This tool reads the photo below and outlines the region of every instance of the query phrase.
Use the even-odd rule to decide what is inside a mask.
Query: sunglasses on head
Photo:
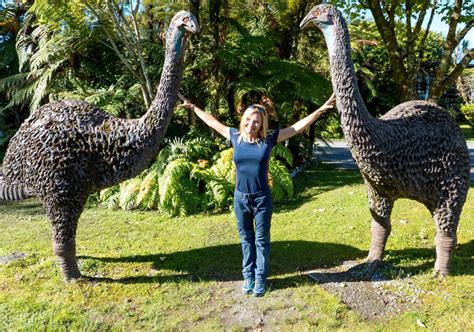
[[[265,109],[259,106],[253,105],[251,105],[251,107],[256,108],[259,114],[260,113],[265,113]]]

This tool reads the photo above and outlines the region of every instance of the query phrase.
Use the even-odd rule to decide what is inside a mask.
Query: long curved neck
[[[369,128],[368,123],[374,120],[368,111],[361,95],[356,78],[354,67],[351,55],[349,35],[346,25],[341,17],[338,21],[335,17],[335,24],[330,26],[326,26],[322,31],[325,37],[329,52],[330,66],[333,88],[337,98],[337,107],[341,117],[341,123],[344,134],[349,145],[352,146],[357,143],[359,137],[365,137],[364,132]]]
[[[177,95],[183,72],[183,54],[185,49],[187,35],[181,30],[177,29],[168,36],[165,54],[165,59],[159,85],[154,99],[146,114],[140,118],[135,128],[129,128],[136,134],[140,141],[146,144],[141,144],[142,162],[139,168],[147,167],[159,150],[172,116],[177,99]]]

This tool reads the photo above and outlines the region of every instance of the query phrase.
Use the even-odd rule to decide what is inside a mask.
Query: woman
[[[179,96],[183,101],[182,107],[193,110],[200,119],[223,136],[231,141],[234,151],[233,159],[236,167],[236,185],[234,195],[234,207],[243,255],[242,272],[244,280],[241,291],[246,294],[252,294],[257,297],[262,296],[265,292],[265,285],[269,269],[270,235],[270,228],[272,212],[272,202],[271,193],[268,183],[268,164],[271,150],[276,143],[286,140],[301,132],[318,118],[320,114],[333,107],[335,100],[334,93],[324,105],[303,119],[284,129],[268,132],[268,116],[264,106],[257,104],[250,105],[245,111],[242,116],[239,129],[227,127],[210,114],[206,113],[180,95]],[[255,219],[255,230],[253,223]]]

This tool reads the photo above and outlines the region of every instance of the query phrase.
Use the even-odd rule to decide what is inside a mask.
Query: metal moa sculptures
[[[75,238],[78,220],[81,214],[88,195],[96,191],[136,176],[147,167],[158,152],[173,112],[183,71],[183,56],[189,34],[199,32],[199,26],[193,14],[181,10],[173,18],[167,32],[165,58],[160,81],[155,98],[146,114],[138,119],[129,120],[114,118],[97,107],[82,101],[69,100],[51,103],[41,107],[26,120],[12,139],[5,155],[3,166],[3,178],[0,178],[0,199],[19,199],[36,196],[40,199],[52,223],[54,252],[60,264],[65,280],[69,281],[81,277],[76,258]]]
[[[456,244],[456,231],[469,186],[469,159],[466,143],[460,130],[445,110],[433,103],[422,101],[411,101],[400,104],[378,119],[371,116],[361,96],[354,72],[348,31],[342,15],[334,6],[322,4],[312,8],[300,24],[301,28],[316,27],[323,31],[329,54],[333,89],[337,99],[337,107],[340,114],[342,127],[347,143],[364,179],[368,192],[368,199],[372,220],[371,228],[372,238],[367,262],[367,273],[372,274],[381,263],[386,242],[391,230],[390,217],[394,201],[399,198],[409,198],[420,202],[428,208],[432,215],[436,229],[436,260],[434,268],[434,275],[448,275],[450,256]]]

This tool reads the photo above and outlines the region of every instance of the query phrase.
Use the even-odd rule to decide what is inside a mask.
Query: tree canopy
[[[435,15],[439,15],[448,26],[447,34],[440,43],[443,49],[438,59],[438,63],[435,70],[430,77],[429,99],[437,101],[442,95],[456,80],[474,57],[474,48],[462,44],[462,40],[471,29],[474,23],[474,2],[467,0],[444,1],[432,0],[412,0],[394,1],[390,0],[377,1],[371,0],[349,1],[332,1],[345,10],[351,18],[360,17],[370,11],[387,52],[394,81],[399,95],[402,100],[417,99],[417,83],[419,78],[424,76],[421,58],[425,57],[426,47]],[[462,59],[453,59],[453,54],[462,46]]]
[[[299,23],[309,9],[320,1],[298,0],[224,0],[187,0],[165,1],[139,0],[87,0],[49,1],[3,0],[0,9],[0,126],[17,127],[26,116],[42,105],[56,99],[73,98],[84,99],[117,116],[134,117],[144,113],[154,96],[160,75],[164,54],[164,34],[171,18],[179,9],[191,10],[200,21],[201,33],[191,39],[191,46],[185,57],[186,69],[181,88],[185,95],[229,125],[237,125],[240,110],[247,104],[258,101],[267,103],[272,113],[272,126],[286,126],[324,102],[331,92],[327,54],[322,34],[315,32],[301,33]],[[465,46],[462,60],[453,62],[452,56],[462,39],[473,26],[473,4],[469,1],[446,1],[406,0],[402,1],[331,1],[344,11],[349,24],[356,73],[365,99],[378,116],[403,100],[416,98],[420,79],[428,81],[431,99],[436,100],[454,83],[473,56],[473,50]],[[192,113],[178,108],[169,131],[170,136],[182,135],[197,123]],[[430,23],[435,14],[440,15],[450,24],[447,37],[430,32]],[[372,13],[373,23],[366,20],[363,11]],[[315,134],[313,129],[308,137],[312,141]],[[301,142],[295,140],[291,143],[300,146]],[[392,94],[395,87],[399,94]]]

